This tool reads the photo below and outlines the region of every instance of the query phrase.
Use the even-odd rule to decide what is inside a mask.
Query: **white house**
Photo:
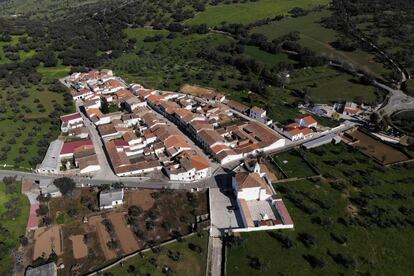
[[[260,122],[265,123],[267,122],[266,111],[256,106],[255,106],[250,109],[249,117],[254,119]]]
[[[115,190],[111,190],[105,191],[100,192],[99,197],[99,205],[100,209],[110,209],[118,206],[123,204],[124,194],[124,189],[119,189]]]
[[[295,119],[295,122],[299,124],[300,127],[315,128],[317,127],[317,122],[312,116],[308,115],[301,115]]]
[[[126,110],[127,110],[130,112],[131,112],[136,109],[140,107],[144,107],[148,105],[147,104],[146,102],[142,100],[137,97],[131,97],[127,99],[126,99],[124,103],[123,104]]]
[[[82,116],[78,113],[71,113],[73,114],[69,114],[61,116],[60,119],[62,123],[61,126],[61,131],[65,133],[72,129],[80,128],[80,127],[84,126],[83,120]]]

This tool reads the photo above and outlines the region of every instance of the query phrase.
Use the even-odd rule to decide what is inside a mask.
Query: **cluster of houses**
[[[296,118],[295,118],[294,122],[289,124],[285,126],[283,133],[286,137],[292,141],[296,141],[298,140],[310,138],[314,135],[314,130],[315,130],[317,126],[317,122],[312,116],[307,114],[303,114]]]

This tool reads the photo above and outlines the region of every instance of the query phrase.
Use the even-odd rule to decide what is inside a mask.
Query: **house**
[[[109,190],[100,192],[99,197],[99,206],[101,210],[104,209],[111,209],[123,204],[124,194],[124,189],[115,189],[113,190]]]
[[[93,145],[92,141],[88,139],[89,140],[83,140],[72,142],[64,143],[61,149],[59,158],[62,160],[63,159],[68,159],[73,158],[76,148],[87,145]]]
[[[234,229],[235,232],[246,232],[264,230],[271,230],[278,229],[293,228],[293,222],[282,199],[277,198],[266,181],[262,178],[258,172],[238,172],[232,179],[232,186],[237,199],[237,204],[239,208],[244,228],[238,229]]]
[[[60,191],[53,183],[52,179],[41,179],[37,182],[39,182],[39,185],[40,193],[45,196],[49,196],[53,198],[62,196],[61,192]]]
[[[229,100],[227,103],[227,104],[230,108],[235,110],[241,113],[246,114],[249,109],[249,107],[238,102],[233,100]]]
[[[144,107],[148,104],[146,102],[142,100],[137,97],[133,96],[135,97],[131,97],[125,100],[123,103],[124,108],[128,111],[131,112],[136,109],[140,107]]]
[[[360,108],[356,103],[352,102],[346,102],[344,107],[343,114],[346,115],[350,116],[358,114],[360,112]]]
[[[196,154],[184,154],[179,161],[179,164],[174,165],[166,168],[166,172],[170,180],[175,181],[195,181],[200,180],[207,177],[211,175],[211,168],[207,159]]]
[[[51,262],[49,263],[35,267],[31,267],[27,268],[26,273],[25,271],[25,276],[57,276],[57,267],[55,263],[53,262]]]
[[[61,116],[60,119],[62,124],[61,125],[61,131],[65,133],[72,129],[80,128],[80,127],[84,126],[83,119],[79,113],[71,113],[73,114],[69,114]]]
[[[256,106],[255,106],[251,108],[249,113],[249,117],[254,119],[262,123],[266,123],[267,121],[266,115],[266,111]]]
[[[296,118],[295,117],[295,122],[299,124],[300,127],[312,128],[316,128],[317,126],[317,121],[310,115],[305,114],[300,116]]]
[[[298,140],[305,139],[309,138],[313,136],[313,132],[310,128],[304,127],[299,127],[301,126],[297,123],[291,123],[285,127],[283,134],[292,141],[296,141]]]

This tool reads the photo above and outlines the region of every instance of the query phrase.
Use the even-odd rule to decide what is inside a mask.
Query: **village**
[[[35,169],[39,179],[24,177],[22,190],[30,200],[31,206],[28,224],[30,247],[24,251],[21,267],[39,264],[27,270],[26,275],[37,275],[43,271],[49,271],[47,275],[56,275],[57,271],[79,275],[94,271],[104,263],[109,264],[114,260],[189,234],[209,229],[208,257],[213,259],[222,258],[222,238],[224,234],[279,229],[294,229],[294,223],[284,202],[272,185],[281,177],[288,177],[283,169],[291,161],[283,160],[280,164],[271,160],[264,161],[264,156],[298,148],[307,150],[328,144],[337,144],[342,141],[350,145],[367,143],[390,151],[384,154],[367,146],[359,150],[383,164],[402,162],[412,158],[400,152],[389,154],[394,148],[387,149],[366,133],[357,130],[357,124],[347,120],[332,128],[321,125],[312,115],[316,110],[299,114],[288,125],[281,125],[268,118],[265,110],[256,106],[248,107],[213,90],[190,86],[185,87],[179,92],[163,91],[148,89],[139,84],[128,84],[109,70],[92,70],[85,73],[75,73],[61,80],[70,90],[77,112],[61,116],[61,136],[51,143],[43,162]],[[363,108],[351,102],[333,107],[345,119],[360,113]],[[148,183],[145,189],[133,183]],[[62,192],[62,187],[71,186],[70,191]],[[163,189],[151,187],[156,181]],[[82,183],[76,182],[71,179],[82,179]],[[54,256],[57,262],[48,262]],[[71,220],[70,227],[64,224]],[[95,258],[88,258],[92,254]]]

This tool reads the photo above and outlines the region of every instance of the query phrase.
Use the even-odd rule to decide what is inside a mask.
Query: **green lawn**
[[[307,68],[297,71],[292,74],[290,83],[288,84],[288,88],[302,90],[307,87],[310,89],[310,97],[314,103],[322,104],[323,103],[331,103],[341,101],[353,101],[358,100],[365,103],[374,104],[382,102],[384,95],[378,94],[373,86],[365,85],[358,83],[359,80],[352,76],[335,70],[328,67],[318,67],[314,68]]]
[[[408,165],[384,168],[370,161],[359,152],[340,144],[341,145],[329,145],[306,152],[305,157],[315,163],[325,176],[337,178],[337,182],[330,183],[323,181],[300,181],[278,184],[274,184],[275,188],[284,200],[295,224],[295,229],[276,232],[262,232],[242,234],[243,242],[228,249],[227,275],[321,275],[360,275],[368,273],[372,275],[411,275],[414,268],[412,248],[414,244],[412,224],[414,220],[413,213],[409,211],[414,203],[413,190],[414,171],[412,165]],[[317,258],[325,264],[319,268],[312,268],[306,258],[310,255]],[[251,258],[257,258],[261,264],[258,271],[251,264]],[[344,255],[347,262],[342,262],[339,253]],[[312,236],[303,239],[304,233]]]
[[[330,16],[330,11],[326,10],[319,11],[312,12],[305,16],[293,18],[291,17],[287,17],[280,21],[273,22],[269,24],[253,28],[250,32],[264,34],[270,40],[274,39],[295,31],[300,32],[300,38],[299,43],[305,47],[307,47],[318,53],[323,54],[347,61],[369,70],[377,75],[389,74],[389,70],[385,68],[381,63],[377,62],[372,54],[358,50],[351,52],[347,52],[336,49],[330,45],[337,39],[337,34],[334,30],[325,28],[321,25],[321,21],[325,18]]]
[[[283,53],[277,54],[272,54],[261,50],[257,47],[253,46],[245,46],[245,50],[244,54],[254,59],[267,65],[273,66],[281,62],[289,63],[293,63],[295,62],[290,59],[289,59],[288,55]]]
[[[52,67],[47,67],[41,66],[37,67],[37,72],[38,72],[43,75],[46,79],[58,79],[66,76],[69,75],[70,71],[70,67],[59,64],[58,66]]]
[[[255,2],[251,2],[234,4],[223,4],[215,6],[207,6],[206,10],[195,15],[194,18],[188,20],[186,23],[192,25],[205,23],[211,26],[216,26],[223,22],[234,23],[240,23],[244,24],[251,23],[259,19],[269,18],[273,18],[278,15],[283,15],[288,13],[292,8],[297,7],[308,9],[321,5],[325,5],[330,2],[326,0],[308,0],[305,2],[301,0],[260,0]]]
[[[173,271],[174,275],[186,275],[190,276],[197,275],[205,275],[207,258],[208,242],[208,233],[205,231],[201,237],[195,235],[185,239],[181,242],[177,242],[161,247],[161,252],[155,253],[151,251],[143,253],[142,257],[138,255],[124,262],[122,267],[119,265],[107,271],[112,273],[116,276],[128,275],[128,271],[131,275],[135,275],[139,272],[140,274],[157,275],[165,275],[162,271],[163,267],[167,266]],[[202,249],[201,253],[197,253],[189,248],[190,243],[197,245]],[[181,257],[177,262],[168,256],[169,251],[176,255],[178,251]],[[131,265],[134,267],[134,271],[129,270]]]
[[[288,178],[297,177],[307,177],[316,175],[316,172],[308,165],[306,163],[296,150],[286,152],[273,156],[273,159],[286,174]]]
[[[20,244],[19,237],[25,234],[25,230],[26,228],[29,211],[29,202],[26,196],[20,193],[21,186],[21,182],[16,182],[16,186],[17,192],[12,194],[7,194],[5,190],[5,184],[2,182],[0,182],[0,217],[2,218],[0,224],[0,228],[2,228],[0,235],[0,244],[3,243],[2,249],[0,253],[0,275],[7,275],[12,268],[13,264],[12,258],[9,251],[16,247]],[[13,219],[4,218],[4,215],[7,210],[4,204],[14,198],[17,200],[16,207],[19,211],[18,216]]]

